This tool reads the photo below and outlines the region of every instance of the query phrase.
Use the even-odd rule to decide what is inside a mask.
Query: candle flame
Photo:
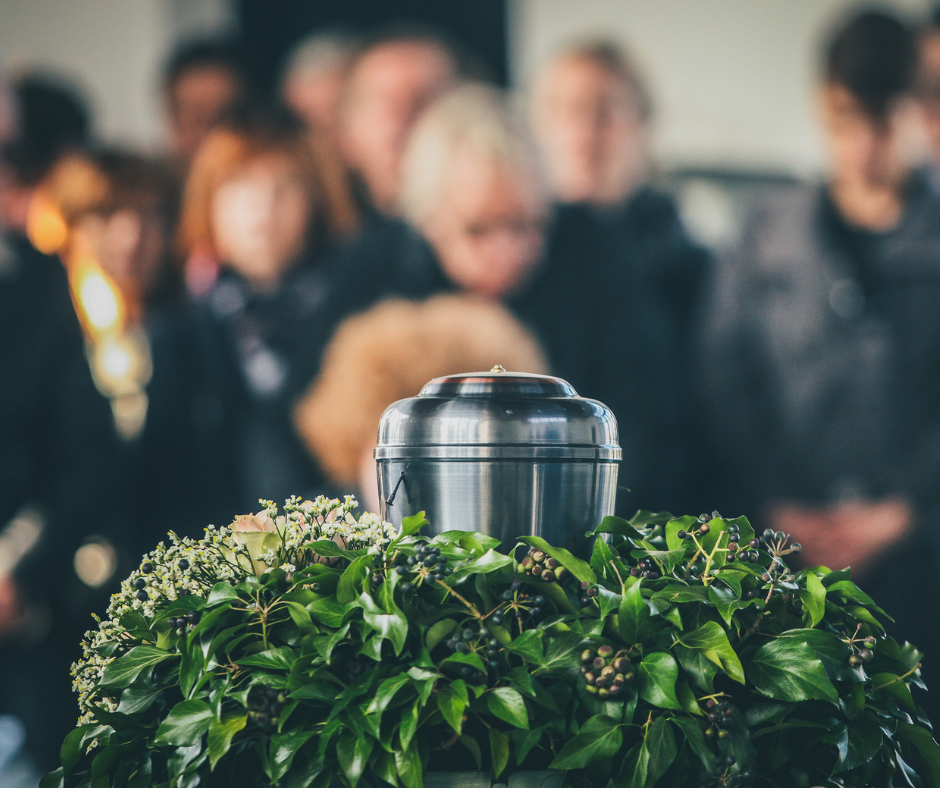
[[[125,307],[121,293],[113,281],[95,260],[91,256],[81,255],[71,261],[70,270],[73,293],[81,320],[86,329],[96,340],[105,335],[120,333],[124,329]]]

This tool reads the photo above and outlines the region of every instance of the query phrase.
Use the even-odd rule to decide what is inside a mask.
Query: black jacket
[[[625,459],[621,467],[620,484],[633,490],[621,502],[622,511],[673,506],[688,487],[683,471],[677,470],[674,429],[677,402],[667,394],[679,375],[672,344],[654,341],[653,335],[660,320],[658,301],[648,298],[626,252],[607,224],[589,209],[579,206],[560,206],[550,228],[541,265],[523,291],[507,299],[506,306],[536,335],[545,350],[553,373],[569,381],[582,396],[598,399],[611,407],[618,419]],[[416,299],[456,289],[443,272],[429,243],[406,223],[383,217],[368,224],[357,239],[334,258],[337,308],[345,315],[368,308],[383,298],[393,296]]]
[[[940,332],[940,197],[916,176],[909,189],[902,219],[896,229],[882,234],[864,233],[844,226],[821,186],[804,186],[780,193],[756,209],[738,250],[723,261],[714,281],[708,312],[712,321],[705,337],[703,376],[709,387],[716,463],[720,459],[733,509],[757,511],[774,499],[825,505],[847,494],[873,498],[903,494],[922,514],[940,504]]]

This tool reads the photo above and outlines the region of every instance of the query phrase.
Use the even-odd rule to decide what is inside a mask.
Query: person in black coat
[[[107,402],[95,389],[85,357],[82,333],[72,306],[66,272],[58,260],[38,253],[24,237],[8,232],[0,237],[0,365],[4,382],[0,389],[0,714],[12,714],[25,724],[27,749],[39,770],[53,767],[61,741],[77,717],[77,706],[70,690],[69,665],[81,655],[80,637],[92,624],[90,613],[104,601],[77,578],[73,558],[87,536],[107,530],[122,483],[116,467],[116,438]]]
[[[867,11],[842,26],[829,45],[821,95],[831,166],[827,182],[802,185],[774,195],[755,207],[739,248],[720,263],[712,288],[701,378],[708,388],[713,430],[711,457],[726,483],[725,501],[732,512],[748,511],[757,526],[791,533],[802,546],[807,565],[851,566],[856,578],[898,622],[888,628],[902,639],[909,638],[927,653],[923,673],[936,694],[940,673],[940,643],[933,620],[922,612],[940,602],[937,590],[936,516],[940,502],[940,198],[909,162],[905,146],[916,63],[915,37],[900,21],[884,13]]]
[[[390,295],[416,299],[451,290],[502,302],[535,334],[545,350],[552,372],[569,381],[581,395],[608,403],[618,417],[625,458],[620,481],[634,492],[624,497],[623,508],[665,508],[682,490],[679,474],[665,471],[673,456],[666,437],[675,416],[662,384],[671,362],[653,350],[644,300],[639,294],[614,238],[589,210],[577,205],[553,208],[527,133],[513,116],[503,96],[495,88],[470,84],[453,91],[430,107],[416,125],[404,162],[400,209],[407,220],[376,219],[332,262],[337,289],[337,308],[347,313],[361,310]]]
[[[219,272],[214,283],[184,306],[155,316],[149,326],[153,357],[153,378],[148,388],[149,414],[141,448],[141,468],[137,475],[146,498],[153,502],[151,539],[170,528],[194,535],[209,523],[224,525],[241,512],[258,511],[260,498],[281,500],[293,494],[314,495],[326,491],[324,477],[299,442],[290,417],[293,400],[315,375],[330,321],[331,293],[321,257],[331,241],[350,228],[352,211],[330,187],[301,127],[284,115],[250,108],[213,132],[195,159],[183,206],[181,229],[186,254],[211,260]]]
[[[648,136],[653,102],[636,66],[618,45],[601,40],[567,47],[550,59],[537,75],[532,103],[532,126],[546,162],[555,196],[564,203],[588,206],[622,248],[622,265],[631,267],[637,286],[656,306],[651,316],[657,319],[656,336],[661,344],[685,354],[689,351],[692,324],[708,268],[708,253],[692,241],[683,225],[673,197],[649,184]]]

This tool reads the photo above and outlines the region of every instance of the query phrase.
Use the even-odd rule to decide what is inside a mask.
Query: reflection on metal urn
[[[375,453],[384,518],[399,525],[403,517],[425,510],[434,533],[457,529],[478,531],[500,539],[506,549],[521,535],[539,535],[554,544],[584,553],[584,533],[613,512],[620,455],[616,418],[603,403],[579,397],[570,384],[558,378],[506,371],[498,366],[486,373],[471,373],[438,378],[425,385],[418,396],[391,404],[381,419]]]

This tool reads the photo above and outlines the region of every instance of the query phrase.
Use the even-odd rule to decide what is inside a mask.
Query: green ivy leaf
[[[940,785],[940,747],[926,728],[903,721],[897,720],[897,731],[900,736],[915,747],[919,754],[927,772],[927,784],[933,786]]]
[[[809,616],[809,627],[816,627],[824,617],[826,596],[827,590],[820,579],[812,572],[806,573],[806,579],[807,589],[799,591],[799,596],[804,605]]]
[[[547,670],[555,670],[576,667],[580,664],[579,655],[582,650],[583,637],[577,633],[569,632],[562,632],[554,635],[545,644],[545,657],[540,669]]]
[[[716,767],[715,760],[715,755],[706,741],[700,723],[692,719],[676,716],[670,720],[680,729],[693,752],[698,756],[707,772],[714,773]]]
[[[210,591],[206,602],[205,607],[213,607],[228,602],[234,602],[239,600],[239,596],[236,590],[227,582],[219,582],[214,585]]]
[[[206,701],[198,699],[183,700],[174,707],[160,725],[157,731],[155,741],[156,745],[174,745],[178,747],[188,747],[194,745],[208,729],[214,715],[209,705]]]
[[[587,582],[592,585],[598,581],[596,576],[588,563],[576,557],[565,549],[551,545],[541,537],[535,536],[522,536],[520,541],[538,549],[555,559],[570,572],[579,582]]]
[[[513,561],[511,557],[490,549],[480,557],[471,561],[455,570],[446,581],[448,585],[456,585],[462,582],[473,574],[488,573],[513,565]]]
[[[433,650],[440,642],[458,627],[457,621],[450,618],[445,618],[438,621],[428,629],[425,639],[425,643],[429,652]]]
[[[686,541],[679,538],[677,533],[681,530],[688,532],[692,531],[696,527],[698,522],[696,517],[688,515],[671,520],[666,523],[665,531],[667,546],[670,551],[676,550],[680,550],[684,553],[689,545],[695,545],[690,541]]]
[[[339,605],[348,605],[356,600],[360,593],[360,589],[373,564],[373,556],[364,555],[353,560],[340,577],[337,587],[336,600]]]
[[[492,771],[494,779],[498,778],[500,774],[504,771],[509,761],[509,738],[505,733],[492,726],[489,729],[489,737],[492,760]]]
[[[645,788],[648,782],[649,754],[644,741],[636,745],[628,752],[621,777],[617,784],[623,788]]]
[[[746,669],[747,677],[761,694],[774,699],[790,701],[826,700],[838,705],[838,693],[829,678],[822,663],[809,645],[798,640],[786,638],[779,638],[763,645],[754,652]]]
[[[541,636],[537,630],[526,630],[508,644],[507,648],[514,653],[519,654],[527,661],[537,666],[542,666],[544,663],[544,651]]]
[[[397,749],[394,754],[396,767],[400,779],[407,788],[423,788],[423,773],[420,756],[414,742],[406,748]]]
[[[698,688],[704,692],[713,693],[714,689],[713,680],[719,669],[717,665],[713,662],[701,651],[690,649],[678,644],[675,648],[675,655],[683,669],[690,677]]]
[[[615,516],[606,516],[601,522],[594,532],[595,535],[604,534],[617,534],[632,539],[641,539],[644,537],[631,522]],[[641,523],[638,527],[642,527]]]
[[[60,751],[60,757],[65,775],[70,773],[85,752],[89,744],[96,739],[103,740],[107,739],[114,731],[112,726],[90,723],[74,729],[67,734]]]
[[[835,743],[839,752],[839,758],[832,773],[836,774],[859,767],[869,762],[878,752],[882,745],[883,738],[880,726],[875,722],[864,718],[848,723],[840,723],[823,740]]]
[[[178,655],[168,653],[162,649],[151,646],[141,645],[133,648],[129,652],[108,664],[99,683],[103,686],[121,688],[126,687],[134,681],[144,669]]]
[[[786,631],[780,634],[779,638],[795,640],[807,644],[822,663],[830,679],[834,681],[861,681],[862,674],[848,665],[848,660],[852,653],[851,648],[840,638],[832,633],[817,629],[795,629]]]
[[[442,687],[437,694],[436,699],[437,706],[445,720],[458,735],[462,735],[462,724],[463,716],[469,701],[467,689],[465,683],[458,679]]]
[[[696,650],[701,651],[706,658],[722,668],[729,677],[741,684],[745,684],[745,676],[740,660],[731,645],[724,630],[717,622],[711,621],[692,631],[683,633],[679,642],[685,647]]]
[[[393,611],[386,612],[382,610],[368,593],[364,592],[360,595],[359,602],[363,609],[363,619],[379,639],[388,639],[392,644],[396,656],[401,654],[407,638],[408,630],[408,622],[404,615],[397,607]]]
[[[211,770],[214,770],[219,760],[229,751],[234,735],[245,727],[247,720],[247,714],[224,714],[221,719],[211,718],[208,729],[208,741],[207,745]]]
[[[159,688],[143,688],[129,687],[122,691],[120,702],[117,711],[123,714],[134,714],[146,711],[160,694],[162,690]]]
[[[598,761],[611,758],[618,752],[623,742],[623,734],[619,723],[614,718],[603,715],[596,715],[587,720],[577,735],[568,741],[550,765],[551,769],[565,770],[580,769]]]
[[[624,591],[617,616],[617,626],[623,640],[628,646],[641,642],[648,633],[649,627],[650,611],[641,593],[642,582],[637,582]]]
[[[351,787],[355,788],[365,771],[374,745],[373,739],[359,732],[348,730],[342,733],[337,742],[337,751],[338,761]]]
[[[376,692],[365,713],[371,714],[375,713],[382,714],[386,709],[399,691],[405,686],[410,683],[410,676],[406,673],[402,673],[384,680]]]
[[[486,695],[488,709],[495,716],[518,728],[527,729],[529,725],[528,715],[523,697],[514,689],[507,687],[490,690]]]
[[[894,673],[881,672],[871,676],[872,686],[872,692],[893,697],[912,714],[916,714],[916,707],[909,687],[904,680]]]
[[[326,597],[321,599],[315,600],[307,605],[307,609],[313,619],[326,626],[333,628],[337,628],[341,626],[346,612],[346,607],[340,604],[332,598]]]
[[[676,696],[675,689],[679,670],[675,660],[670,654],[663,652],[654,652],[646,655],[639,664],[638,671],[640,683],[639,696],[656,707],[680,710],[681,706]]]
[[[260,652],[240,659],[237,662],[241,666],[248,666],[268,669],[285,670],[290,670],[297,658],[296,652],[292,649],[288,647],[280,647]]]
[[[467,735],[463,735],[458,739],[470,753],[474,760],[478,772],[482,770],[482,751],[479,744],[475,738]]]
[[[674,761],[678,751],[674,733],[667,717],[662,716],[657,718],[649,728],[645,738],[645,746],[649,756],[647,768],[647,781],[649,785],[654,785],[659,778],[667,771]]]
[[[731,587],[723,586],[716,584],[712,584],[708,590],[708,594],[709,600],[713,603],[727,625],[731,624],[732,616],[735,611],[747,606],[747,602],[743,602]]]

